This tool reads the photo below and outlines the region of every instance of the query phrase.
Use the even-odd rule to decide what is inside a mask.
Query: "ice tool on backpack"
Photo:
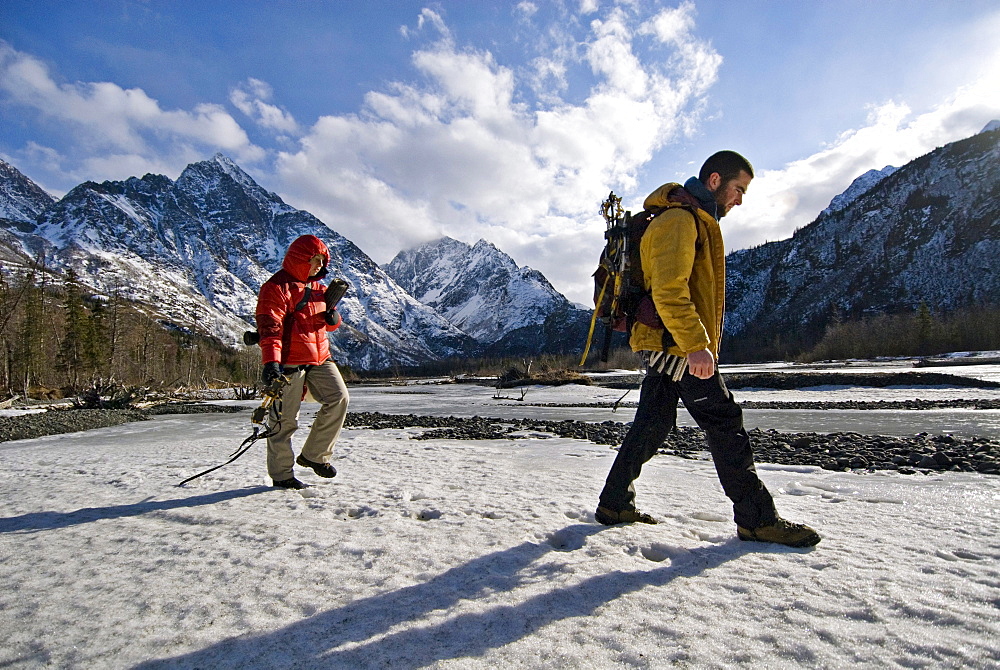
[[[251,414],[251,422],[253,426],[253,432],[230,456],[229,460],[223,463],[185,479],[177,485],[180,486],[231,463],[247,452],[256,441],[271,437],[280,431],[282,407],[282,393],[291,380],[290,376],[280,375],[264,390],[262,404]]]
[[[598,267],[594,274],[595,284],[595,307],[591,320],[584,350],[580,364],[584,365],[589,353],[597,320],[601,319],[606,327],[604,349],[609,349],[610,345],[612,315],[618,306],[618,297],[627,262],[627,245],[626,224],[621,205],[621,198],[612,192],[601,204],[600,212],[606,222],[605,239],[606,243],[600,258]],[[602,361],[607,361],[607,354],[602,350]]]
[[[594,300],[595,306],[580,366],[585,365],[598,319],[605,325],[605,334],[600,361],[607,362],[613,332],[631,333],[633,325],[640,323],[669,335],[658,313],[650,293],[646,288],[640,250],[641,239],[653,220],[669,208],[678,207],[690,212],[697,226],[698,218],[692,206],[682,201],[672,202],[660,207],[651,207],[636,214],[622,210],[620,198],[612,192],[602,203],[600,212],[608,224],[605,233],[606,242],[594,275]],[[668,184],[664,187],[681,189],[680,184]]]
[[[605,332],[600,361],[607,362],[613,331],[629,333],[636,320],[657,328],[664,328],[645,289],[639,250],[641,238],[649,224],[664,209],[660,208],[645,210],[633,216],[630,211],[623,211],[620,197],[611,192],[601,205],[601,213],[607,223],[605,234],[606,242],[594,275],[595,287],[594,300],[595,306],[580,366],[584,365],[590,350],[597,321],[601,320],[605,327]]]

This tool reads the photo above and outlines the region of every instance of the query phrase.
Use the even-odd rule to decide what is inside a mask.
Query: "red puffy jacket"
[[[316,280],[309,281],[310,259],[318,254],[323,256],[325,268],[330,258],[328,248],[318,237],[304,234],[291,243],[287,251],[280,271],[273,275],[261,288],[256,309],[256,317],[263,363],[278,362],[284,365],[318,365],[331,358],[327,333],[336,329],[340,325],[329,325],[326,319],[325,286]],[[306,294],[307,287],[311,289],[307,300],[296,310]]]

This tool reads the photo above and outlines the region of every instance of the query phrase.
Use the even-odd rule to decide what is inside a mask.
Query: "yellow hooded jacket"
[[[640,241],[640,253],[645,289],[650,292],[657,312],[676,344],[667,348],[667,353],[684,357],[693,352],[708,348],[717,360],[723,325],[725,302],[725,251],[719,222],[699,207],[693,215],[691,209],[668,197],[671,191],[681,187],[678,183],[662,185],[645,199],[643,208],[668,207],[651,222]],[[663,351],[663,331],[637,322],[631,330],[630,345],[633,351]]]

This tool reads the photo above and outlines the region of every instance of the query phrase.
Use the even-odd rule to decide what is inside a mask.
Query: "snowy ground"
[[[662,520],[658,526],[604,527],[594,523],[592,509],[615,452],[605,446],[540,435],[520,441],[415,441],[414,430],[346,430],[336,455],[337,479],[324,481],[301,469],[299,477],[315,486],[300,493],[267,488],[261,445],[232,465],[178,489],[178,480],[225,459],[249,430],[249,413],[167,416],[108,429],[0,444],[0,668],[418,668],[891,667],[1000,667],[1000,477],[955,473],[937,475],[851,474],[761,464],[759,469],[784,517],[813,524],[825,538],[816,548],[798,550],[736,541],[729,507],[709,463],[655,457],[639,481],[639,505]],[[491,401],[492,389],[450,386],[356,389],[354,409],[409,412],[414,403],[469,417],[544,410]],[[593,390],[555,391],[553,397],[592,394]],[[306,404],[303,424],[317,406]]]

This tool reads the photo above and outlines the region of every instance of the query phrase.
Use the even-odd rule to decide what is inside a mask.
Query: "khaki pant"
[[[298,427],[298,420],[304,386],[321,406],[301,450],[303,457],[311,461],[325,463],[329,461],[346,417],[349,401],[348,390],[336,365],[332,360],[316,366],[305,366],[291,375],[291,381],[284,389],[281,400],[281,423],[276,434],[267,440],[267,470],[272,480],[279,481],[293,477],[294,455],[291,442],[292,435]]]

